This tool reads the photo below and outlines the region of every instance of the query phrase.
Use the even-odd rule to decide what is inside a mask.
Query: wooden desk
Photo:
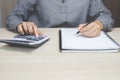
[[[120,53],[60,53],[59,50],[59,41],[58,30],[60,29],[53,28],[55,29],[49,28],[50,29],[46,28],[47,29],[41,29],[42,32],[50,36],[51,37],[50,40],[40,47],[36,49],[28,48],[12,47],[5,44],[1,44],[0,42],[0,80],[120,80]],[[109,32],[109,33],[120,45],[120,28],[114,28],[112,32]],[[0,29],[0,38],[8,38],[12,37],[17,34],[4,30],[6,29]]]

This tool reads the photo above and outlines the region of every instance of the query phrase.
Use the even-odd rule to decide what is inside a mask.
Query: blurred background
[[[112,16],[115,21],[114,27],[115,26],[116,27],[120,27],[120,8],[119,10],[120,6],[120,0],[103,0],[104,3],[108,9],[112,12]]]
[[[0,7],[0,27],[2,27],[2,18],[1,9],[1,5]],[[0,6],[1,4],[1,0],[0,1]]]
[[[120,27],[120,8],[119,10],[120,6],[120,0],[103,0],[103,1],[106,6],[112,13],[112,17],[115,21],[114,27]],[[8,13],[13,7],[16,2],[16,0],[0,0],[0,26],[5,27],[5,20]]]

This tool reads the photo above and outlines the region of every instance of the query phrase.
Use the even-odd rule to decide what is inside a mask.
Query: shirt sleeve
[[[27,13],[31,13],[29,12],[34,11],[34,7],[37,1],[38,0],[18,0],[15,6],[12,11],[8,14],[6,21],[6,26],[8,30],[16,31],[16,29],[18,25],[18,24],[22,23],[22,22],[27,20],[27,19],[30,14]]]
[[[101,16],[97,18],[98,21],[99,19],[100,23],[101,21],[104,27],[104,29],[102,30],[107,31],[111,31],[112,27],[114,22],[111,16],[111,12],[107,9],[101,0],[91,0],[91,2],[89,12],[89,16],[93,16],[97,13],[101,11],[105,11],[100,15]]]

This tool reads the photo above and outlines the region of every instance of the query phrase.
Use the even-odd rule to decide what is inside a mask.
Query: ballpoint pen
[[[85,27],[96,20],[104,11],[101,11],[99,12],[93,16],[89,22],[82,27]],[[79,31],[75,34],[79,34],[81,32]]]

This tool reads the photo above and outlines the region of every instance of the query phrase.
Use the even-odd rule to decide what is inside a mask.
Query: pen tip
[[[79,34],[81,32],[79,31],[75,34]]]

